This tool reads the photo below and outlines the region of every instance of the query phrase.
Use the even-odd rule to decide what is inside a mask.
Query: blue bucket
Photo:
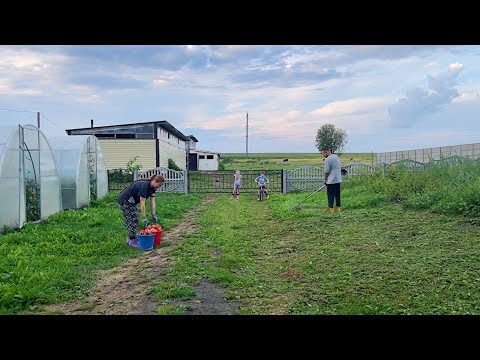
[[[152,250],[154,246],[154,242],[155,234],[151,234],[149,235],[137,235],[138,241],[138,248],[144,250]]]

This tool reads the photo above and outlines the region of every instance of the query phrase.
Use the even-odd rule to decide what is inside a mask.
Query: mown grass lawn
[[[116,202],[117,194],[113,193],[82,210],[76,211],[69,210],[53,215],[41,224],[28,224],[21,230],[0,236],[0,314],[9,314],[35,310],[40,304],[55,303],[83,296],[90,290],[94,280],[94,270],[107,269],[117,266],[130,257],[138,256],[139,250],[126,246],[124,240],[127,234],[119,207]],[[203,197],[202,195],[162,194],[156,197],[158,217],[167,231],[175,226],[185,211],[197,205]]]
[[[305,198],[307,194],[274,194],[268,202],[256,202],[254,196],[243,196],[237,201],[224,196],[207,209],[199,221],[203,225],[202,230],[189,236],[169,254],[174,264],[168,271],[162,282],[154,290],[164,306],[171,307],[171,298],[188,298],[194,295],[193,288],[203,277],[227,287],[228,298],[241,301],[240,314],[480,314],[480,227],[471,224],[461,216],[446,216],[418,210],[405,210],[398,204],[385,203],[381,196],[357,194],[346,188],[343,199],[346,210],[340,214],[325,213],[326,196],[323,191],[311,198],[301,210],[292,210],[293,206]]]

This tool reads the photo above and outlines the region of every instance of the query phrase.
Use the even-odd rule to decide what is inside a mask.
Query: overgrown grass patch
[[[94,201],[91,206],[81,210],[69,210],[53,215],[41,224],[26,224],[23,229],[0,236],[0,314],[16,313],[33,309],[39,304],[60,302],[84,296],[88,293],[94,280],[93,271],[101,269],[109,269],[118,265],[130,257],[137,256],[140,251],[126,245],[124,240],[127,234],[121,212],[116,202],[118,194],[109,194],[106,198]],[[157,198],[157,214],[167,230],[175,225],[185,211],[199,204],[203,197],[202,195],[160,194]]]

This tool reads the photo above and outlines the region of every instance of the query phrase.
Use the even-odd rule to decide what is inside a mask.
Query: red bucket
[[[162,234],[162,228],[161,228],[155,233],[154,242],[154,246],[159,246],[161,244]]]

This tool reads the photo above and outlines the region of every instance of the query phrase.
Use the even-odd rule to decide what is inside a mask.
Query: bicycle
[[[266,193],[265,184],[259,184],[260,187],[259,192],[259,200],[262,201],[265,199],[266,195]]]

